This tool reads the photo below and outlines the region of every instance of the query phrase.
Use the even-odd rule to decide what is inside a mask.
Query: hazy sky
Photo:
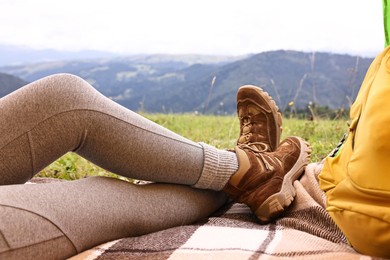
[[[48,48],[64,50],[73,50],[90,49],[133,54],[145,53],[196,54],[217,54],[238,55],[280,49],[287,49],[307,51],[327,51],[373,56],[383,49],[384,41],[382,18],[382,0],[206,0],[61,0],[0,0],[0,44],[21,45],[37,48]]]

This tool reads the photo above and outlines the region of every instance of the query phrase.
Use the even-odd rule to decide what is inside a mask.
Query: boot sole
[[[274,118],[274,122],[276,123],[276,129],[279,129],[276,134],[276,147],[273,148],[276,149],[279,144],[280,140],[280,136],[282,131],[282,116],[276,103],[270,95],[261,88],[256,86],[250,85],[245,85],[239,88],[241,89],[245,89],[246,91],[250,91],[255,92],[256,95],[261,97],[265,103],[267,103],[271,110]],[[242,100],[238,100],[237,98],[237,103],[242,102],[248,99],[250,99],[249,98]]]
[[[256,216],[263,222],[267,222],[281,214],[288,206],[290,206],[295,197],[296,193],[293,182],[299,178],[303,172],[310,159],[310,155],[311,151],[308,143],[302,139],[298,138],[300,142],[301,147],[301,151],[299,156],[296,162],[289,172],[285,175],[281,189],[278,193],[276,193],[271,196],[261,204],[255,212]]]

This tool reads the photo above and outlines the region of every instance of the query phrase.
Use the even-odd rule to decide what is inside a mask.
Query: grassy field
[[[185,114],[180,115],[176,114],[144,114],[144,116],[157,123],[177,133],[194,141],[207,143],[222,149],[233,148],[237,139],[239,132],[239,122],[236,116],[217,116]],[[347,128],[346,121],[342,120],[328,120],[308,121],[296,119],[284,119],[282,138],[290,136],[299,136],[304,138],[311,144],[312,152],[311,161],[319,161],[327,155],[338,142]],[[42,177],[53,177],[71,180],[76,179],[83,178],[87,176],[110,176],[125,179],[102,169],[73,153],[67,153],[49,166],[40,172],[37,176]]]

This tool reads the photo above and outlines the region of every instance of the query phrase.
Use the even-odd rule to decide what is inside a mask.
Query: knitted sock
[[[204,152],[204,163],[203,170],[200,177],[193,187],[203,189],[222,190],[225,186],[229,180],[232,175],[238,170],[238,162],[237,157],[235,153],[219,149],[201,142],[200,144],[203,148]]]

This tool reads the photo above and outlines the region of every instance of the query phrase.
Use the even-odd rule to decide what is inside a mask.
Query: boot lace
[[[276,157],[268,155],[269,147],[267,144],[260,142],[252,142],[254,143],[242,144],[238,145],[238,147],[244,150],[251,151],[257,158],[265,167],[268,170],[272,170],[275,168],[271,165],[275,165],[276,163],[280,165],[280,162]]]

